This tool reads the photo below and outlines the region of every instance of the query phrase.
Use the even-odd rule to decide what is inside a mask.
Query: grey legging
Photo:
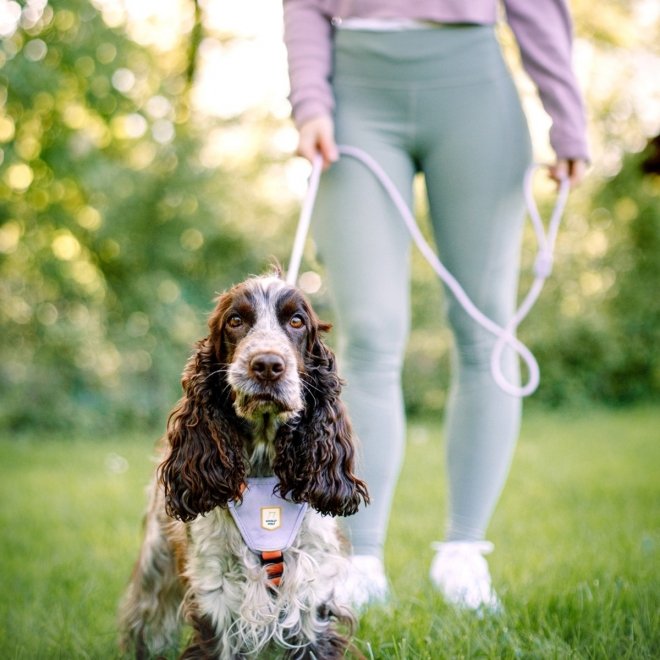
[[[509,318],[515,305],[522,221],[524,210],[521,181],[531,158],[529,136],[520,103],[491,26],[460,26],[396,32],[338,30],[335,41],[333,85],[336,99],[336,141],[360,147],[377,159],[410,204],[413,178],[417,170],[425,174],[433,228],[441,258],[480,309],[500,324]],[[345,157],[323,175],[313,222],[313,234],[328,275],[338,326],[340,367],[347,384],[344,396],[362,444],[362,473],[369,485],[373,503],[348,521],[354,553],[382,555],[391,502],[403,458],[405,428],[400,375],[409,327],[409,237],[399,216],[370,173],[359,163]],[[477,326],[448,294],[447,317],[455,338],[452,365],[452,383],[445,420],[449,479],[449,516],[446,540],[482,539],[506,477],[519,429],[521,401],[502,392],[491,378],[488,365],[493,338]],[[516,358],[505,355],[504,373],[515,382],[518,377]],[[439,528],[441,521],[428,521]]]

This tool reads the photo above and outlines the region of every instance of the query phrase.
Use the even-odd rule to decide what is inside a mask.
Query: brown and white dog
[[[120,609],[121,644],[140,658],[154,656],[179,646],[180,628],[185,621],[194,631],[183,658],[214,658],[257,657],[273,648],[291,658],[342,658],[347,642],[341,630],[355,621],[349,608],[335,599],[335,588],[348,570],[334,516],[352,515],[368,498],[366,487],[353,473],[355,446],[350,424],[339,397],[341,388],[333,355],[320,338],[331,326],[321,323],[303,294],[276,275],[250,278],[220,296],[209,322],[210,334],[198,343],[182,377],[183,397],[170,415],[160,464],[151,491],[143,545]],[[293,544],[283,552],[283,577],[275,587],[267,566],[248,548],[228,510],[229,502],[239,503],[248,477],[277,477],[276,492],[289,501],[309,504]]]

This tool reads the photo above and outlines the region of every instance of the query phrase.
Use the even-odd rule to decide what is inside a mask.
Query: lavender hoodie
[[[351,17],[370,18],[407,18],[445,23],[495,24],[497,17],[497,0],[284,0],[284,35],[288,53],[291,90],[290,98],[295,122],[299,126],[315,116],[333,113],[334,103],[331,85],[333,20]],[[566,0],[503,0],[507,20],[518,42],[524,67],[537,86],[542,103],[552,120],[550,142],[558,158],[589,160],[585,115],[582,99],[571,64],[572,26]]]

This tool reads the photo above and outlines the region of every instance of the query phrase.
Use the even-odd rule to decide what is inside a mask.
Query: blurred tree
[[[235,38],[220,25],[212,32],[208,13],[219,0],[180,2],[188,13],[176,28],[178,42],[163,49],[128,36],[121,4],[105,0],[0,0],[4,5],[0,27],[0,307],[0,427],[109,428],[130,423],[163,424],[165,413],[178,395],[178,376],[194,340],[205,333],[205,318],[215,292],[265,267],[272,255],[287,256],[298,204],[285,184],[298,163],[283,164],[291,156],[286,123],[259,107],[223,121],[198,112],[193,101],[204,47],[223,48]],[[622,402],[658,395],[658,344],[658,177],[641,154],[645,135],[657,130],[657,99],[647,85],[657,59],[660,14],[648,0],[602,2],[596,14],[588,0],[572,0],[584,85],[590,110],[595,161],[591,181],[573,193],[557,246],[556,268],[539,303],[520,331],[541,362],[542,380],[536,399],[554,404],[577,399]],[[413,413],[442,408],[447,383],[449,334],[443,322],[440,287],[428,266],[413,255],[413,329],[404,376],[407,406]],[[511,35],[502,29],[502,38],[526,99],[535,96],[527,80],[521,77]],[[322,315],[330,315],[323,287],[313,298]],[[540,185],[539,194],[546,208],[553,194]],[[420,221],[428,229],[420,193]],[[526,241],[527,261],[533,249]]]
[[[51,5],[38,0],[19,6],[15,29],[3,40],[0,55],[0,147],[0,314],[1,424],[11,429],[35,424],[61,428],[102,423],[111,426],[137,420],[162,423],[165,410],[177,397],[177,380],[193,339],[205,333],[204,318],[215,292],[249,272],[261,270],[268,256],[244,230],[245,219],[264,212],[265,203],[259,200],[255,166],[239,170],[222,166],[222,155],[204,156],[205,138],[221,124],[217,120],[192,121],[186,96],[193,71],[186,43],[166,53],[156,53],[128,39],[121,29],[108,27],[95,7],[85,0],[61,0]]]
[[[560,311],[564,308],[564,322],[537,333],[534,341],[540,358],[547,367],[539,397],[554,404],[585,398],[615,404],[627,403],[644,399],[658,399],[660,391],[660,299],[657,294],[660,270],[660,172],[658,168],[659,138],[654,138],[642,153],[629,154],[625,157],[620,172],[597,190],[592,200],[586,245],[588,257],[577,260],[569,269],[575,269],[576,286],[569,286],[567,278],[555,292],[554,301]]]

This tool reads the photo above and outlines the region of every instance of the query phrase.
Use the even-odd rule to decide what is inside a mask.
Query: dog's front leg
[[[190,622],[193,628],[193,636],[190,644],[184,651],[180,660],[214,660],[221,657],[218,638],[209,616],[195,614],[190,617]]]
[[[348,645],[348,640],[331,626],[327,630],[320,634],[312,644],[290,652],[287,657],[291,660],[340,660],[345,657],[346,650]]]

